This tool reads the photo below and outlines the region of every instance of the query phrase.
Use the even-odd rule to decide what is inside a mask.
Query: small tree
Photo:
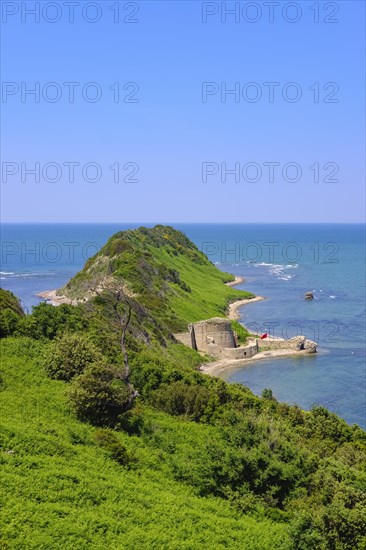
[[[110,319],[112,325],[118,336],[119,343],[124,362],[124,369],[123,373],[119,373],[119,378],[124,381],[128,391],[128,401],[126,405],[126,410],[132,407],[134,401],[138,394],[137,390],[133,386],[130,380],[131,369],[126,344],[126,336],[131,320],[133,308],[133,300],[129,297],[127,292],[123,285],[123,282],[118,280],[108,280],[95,284],[90,284],[88,290],[92,292],[95,296],[95,300],[104,307],[105,312]],[[90,302],[88,307],[93,308],[93,302]]]
[[[261,395],[262,395],[263,398],[274,401],[276,400],[271,389],[264,388]]]
[[[108,452],[112,459],[116,460],[120,464],[124,466],[128,466],[134,461],[134,457],[130,454],[125,446],[119,440],[115,433],[109,429],[97,429],[94,434],[94,440],[98,446],[103,448]]]
[[[112,426],[117,420],[119,415],[126,411],[129,407],[130,403],[130,394],[128,388],[117,369],[107,366],[94,364],[87,368],[84,373],[74,379],[69,394],[70,403],[73,409],[81,420],[88,421],[96,425],[103,426]]]
[[[56,379],[68,381],[77,375],[81,374],[85,368],[92,364],[103,362],[103,357],[94,344],[86,337],[80,334],[68,334],[66,333],[50,344],[46,350],[43,357],[43,364],[49,376]]]

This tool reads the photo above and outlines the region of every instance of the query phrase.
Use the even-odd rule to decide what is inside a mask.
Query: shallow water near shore
[[[307,410],[314,404],[324,405],[341,416],[348,422],[366,427],[365,412],[365,241],[363,225],[319,225],[171,224],[182,231],[221,269],[245,278],[245,283],[237,286],[267,298],[239,309],[240,320],[253,331],[286,338],[301,334],[319,343],[319,352],[313,357],[293,357],[264,360],[225,370],[221,375],[226,380],[246,385],[259,395],[264,388],[271,388],[278,400],[298,404]],[[2,251],[1,286],[12,291],[20,297],[25,308],[29,309],[39,302],[38,292],[58,288],[66,283],[106,241],[115,232],[143,224],[31,224],[10,224],[2,226]],[[306,301],[303,294],[308,291],[314,292],[314,300]]]

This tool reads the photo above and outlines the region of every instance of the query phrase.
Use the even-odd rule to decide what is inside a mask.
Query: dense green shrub
[[[106,429],[98,429],[94,434],[94,439],[97,445],[101,447],[107,451],[111,458],[115,460],[120,464],[124,466],[127,466],[134,462],[134,458],[128,451],[126,447],[121,443],[116,435],[113,431]]]
[[[330,502],[325,505],[307,507],[304,501],[302,507],[295,513],[290,525],[290,534],[295,548],[301,550],[335,549],[348,550],[364,550],[366,546],[366,512],[364,495],[355,496],[354,490],[345,484],[339,484]],[[352,498],[349,497],[352,492]]]
[[[24,316],[24,312],[20,303],[20,300],[10,291],[0,288],[0,309],[2,310],[9,309],[20,316]]]
[[[9,309],[4,310],[0,311],[0,338],[8,337],[14,334],[18,328],[19,322],[21,318],[18,314],[13,311]]]
[[[264,399],[270,400],[274,401],[275,399],[274,395],[272,390],[267,388],[264,388],[261,394]]]
[[[119,376],[120,373],[115,368],[103,365],[92,364],[80,375],[73,379],[69,393],[69,400],[72,408],[80,419],[88,421],[99,426],[111,426],[115,424],[118,418],[126,409],[129,403],[129,391],[126,384]]]
[[[314,406],[311,410],[310,414],[306,416],[306,425],[308,432],[320,439],[328,439],[333,446],[335,442],[345,442],[349,440],[351,436],[351,431],[349,426],[335,414],[329,411],[325,407],[319,406]]]
[[[41,303],[33,308],[32,313],[20,319],[17,329],[17,335],[26,336],[36,339],[53,339],[66,331],[77,331],[85,330],[87,326],[87,321],[84,316],[82,308],[73,306],[67,304],[63,304],[57,307],[45,303]]]
[[[0,338],[8,337],[14,334],[17,329],[19,322],[24,316],[24,312],[17,297],[11,292],[0,288]]]
[[[49,344],[44,353],[42,360],[43,365],[48,375],[52,378],[68,381],[75,376],[80,374],[90,365],[94,363],[102,363],[103,357],[93,343],[86,337],[80,334],[68,334],[66,333]]]
[[[209,406],[211,395],[209,389],[202,385],[189,385],[182,382],[178,381],[157,389],[152,395],[151,400],[152,404],[161,410],[173,415],[184,415],[192,420],[199,421],[202,417]]]

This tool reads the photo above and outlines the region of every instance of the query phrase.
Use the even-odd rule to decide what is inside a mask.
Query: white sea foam
[[[29,278],[46,277],[53,276],[55,275],[55,271],[51,271],[37,272],[38,271],[30,272],[17,272],[19,273],[2,271],[0,273],[1,277],[0,277],[3,281],[4,280],[8,278]]]
[[[294,275],[287,274],[283,274],[283,276],[282,277],[278,277],[279,279],[288,281],[289,280],[290,280],[295,277],[294,276]]]
[[[299,268],[298,267],[299,264],[276,264],[264,262],[254,264],[257,267],[263,267],[267,268],[270,274],[275,276],[279,279],[288,281],[294,277],[295,275],[284,273],[286,270]]]

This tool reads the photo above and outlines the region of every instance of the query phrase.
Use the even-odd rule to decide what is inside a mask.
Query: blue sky
[[[268,2],[238,2],[240,13],[225,16],[220,2],[179,1],[103,2],[76,1],[73,23],[65,2],[39,2],[39,23],[21,8],[34,9],[36,2],[3,2],[2,85],[2,221],[7,222],[296,222],[364,222],[364,42],[365,4],[361,1],[319,2],[273,2],[274,22],[269,21]],[[214,92],[202,101],[202,88],[207,81]],[[74,82],[75,100],[71,104],[67,82]],[[39,102],[25,90],[39,86]],[[39,163],[39,181],[25,170],[34,168]],[[238,90],[240,95],[221,95],[225,88]],[[273,102],[269,101],[269,82],[275,83]],[[120,22],[113,21],[117,4],[120,10]],[[70,163],[74,163],[74,182],[70,176]],[[94,93],[101,93],[100,101],[92,102]],[[113,181],[118,164],[120,169],[118,182]],[[236,2],[225,2],[226,9],[234,8]],[[117,84],[121,101],[114,102]],[[268,178],[271,165],[274,172],[273,182]],[[52,102],[55,93],[61,93],[60,100]],[[225,168],[237,172],[225,177]],[[301,94],[299,101],[291,101],[295,94]],[[253,103],[254,92],[262,96]],[[85,20],[100,17],[95,24]]]

